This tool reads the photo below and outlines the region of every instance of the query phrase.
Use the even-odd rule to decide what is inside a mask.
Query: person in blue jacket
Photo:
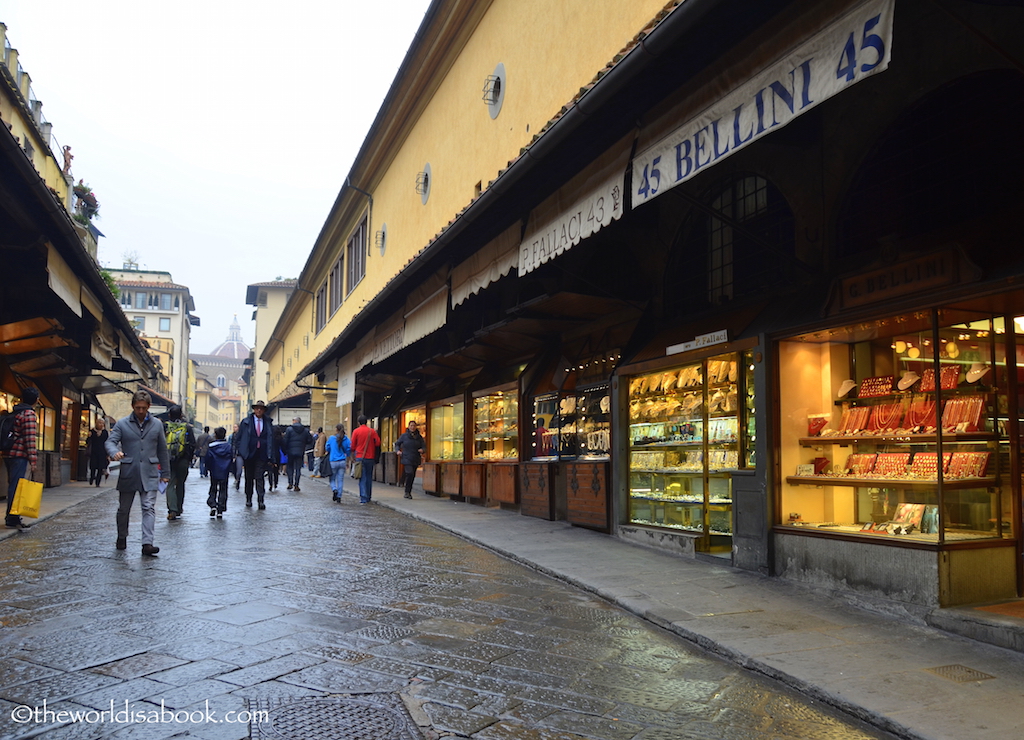
[[[326,448],[331,467],[331,474],[330,479],[333,496],[333,501],[340,503],[343,490],[344,475],[346,468],[348,456],[351,451],[351,443],[345,432],[344,426],[339,423],[336,427],[336,433],[327,440]]]
[[[204,464],[210,478],[210,489],[207,501],[211,517],[222,518],[222,514],[226,510],[228,495],[228,482],[234,457],[232,446],[226,439],[226,428],[219,427],[214,430],[214,440],[209,443],[206,455],[204,459]]]

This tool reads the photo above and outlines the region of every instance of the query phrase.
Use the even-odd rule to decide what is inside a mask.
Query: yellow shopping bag
[[[10,513],[13,516],[25,516],[35,519],[39,517],[43,486],[42,482],[36,482],[23,478],[19,480]]]

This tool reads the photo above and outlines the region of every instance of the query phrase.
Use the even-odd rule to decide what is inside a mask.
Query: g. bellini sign
[[[934,290],[941,287],[977,280],[979,276],[978,269],[962,258],[958,249],[946,249],[909,260],[901,261],[888,266],[838,280],[832,303],[834,311],[841,311]]]

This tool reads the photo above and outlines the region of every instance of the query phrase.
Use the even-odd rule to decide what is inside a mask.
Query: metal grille
[[[949,665],[926,669],[925,670],[946,679],[959,683],[964,683],[996,678],[995,677],[967,667],[959,664]]]
[[[422,740],[422,736],[399,698],[392,694],[374,694],[357,697],[325,698],[291,698],[263,699],[249,702],[249,710],[255,713],[266,713],[265,721],[253,722],[251,737],[257,740],[308,740],[313,737],[319,740]]]

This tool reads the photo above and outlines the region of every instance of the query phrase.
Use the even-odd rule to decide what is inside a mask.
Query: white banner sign
[[[666,137],[635,156],[632,168],[632,205],[636,207],[693,177],[701,171],[791,121],[803,113],[854,84],[887,68],[891,52],[894,0],[870,0],[848,12]]]
[[[526,235],[519,248],[518,275],[522,276],[571,248],[621,217],[623,210],[625,173],[628,162],[631,138],[621,141],[591,168],[577,176],[538,207],[531,215]]]

